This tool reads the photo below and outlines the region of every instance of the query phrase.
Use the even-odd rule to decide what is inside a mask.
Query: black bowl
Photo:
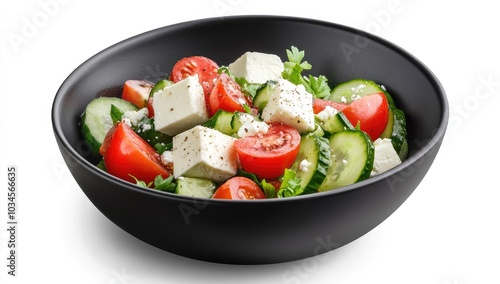
[[[251,264],[277,263],[311,257],[338,248],[364,235],[391,215],[409,196],[419,184],[430,167],[441,145],[448,121],[448,103],[442,87],[433,74],[418,60],[400,48],[380,38],[355,29],[323,21],[299,18],[268,16],[238,16],[197,20],[164,27],[138,35],[108,48],[94,56],[80,66],[66,79],[55,96],[52,111],[53,130],[62,155],[76,181],[93,204],[108,218],[122,229],[147,243],[170,252],[191,258],[220,263]],[[124,81],[128,79],[147,79],[153,81],[164,78],[177,60],[185,56],[202,55],[212,58],[221,65],[227,65],[246,51],[257,51],[277,54],[286,60],[285,50],[293,45],[306,52],[306,58],[313,66],[312,73],[326,75],[331,85],[358,77],[368,78],[385,85],[399,107],[406,112],[408,124],[409,158],[397,167],[376,177],[333,191],[285,199],[273,199],[254,201],[238,201],[195,199],[139,187],[116,178],[98,169],[80,134],[78,123],[85,106],[96,96],[119,96]]]

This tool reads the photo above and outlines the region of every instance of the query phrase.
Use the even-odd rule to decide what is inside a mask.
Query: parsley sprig
[[[130,176],[136,181],[136,185],[148,188],[151,188],[156,189],[161,191],[174,192],[176,187],[176,184],[174,179],[172,174],[168,178],[164,179],[161,175],[156,176],[154,180],[148,184],[142,180],[138,180],[135,176],[131,175]]]
[[[283,78],[297,85],[303,85],[307,91],[317,98],[323,98],[329,96],[331,89],[328,84],[328,80],[325,76],[321,75],[318,77],[311,75],[306,76],[302,75],[303,71],[312,70],[312,65],[306,61],[303,61],[305,55],[305,51],[300,51],[296,46],[292,46],[290,50],[286,50],[288,61],[284,62],[284,70],[282,73]]]

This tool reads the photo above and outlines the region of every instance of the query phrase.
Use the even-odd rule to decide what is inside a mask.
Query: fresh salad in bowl
[[[249,199],[282,198],[332,190],[355,183],[386,171],[400,164],[408,154],[405,113],[397,107],[385,87],[367,78],[357,78],[330,87],[326,76],[303,75],[313,67],[304,58],[305,52],[292,46],[286,53],[288,60],[283,63],[278,55],[249,51],[226,66],[220,65],[209,58],[197,55],[180,59],[165,78],[157,82],[132,78],[124,83],[121,97],[98,97],[88,104],[81,118],[81,131],[88,146],[101,161],[97,166],[113,176],[149,188],[200,198]]]

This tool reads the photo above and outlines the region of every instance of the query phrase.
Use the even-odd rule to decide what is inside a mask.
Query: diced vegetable
[[[330,166],[330,161],[331,151],[328,139],[327,139],[311,133],[309,134],[302,135],[301,139],[299,152],[291,168],[293,170],[298,174],[295,176],[301,180],[300,184],[303,190],[303,194],[313,193],[318,191],[318,189],[326,177],[328,167]]]
[[[403,111],[394,107],[389,107],[389,115],[387,125],[383,132],[380,136],[382,138],[390,138],[392,142],[394,148],[398,154],[401,160],[405,159],[408,153],[408,145],[406,137],[407,136],[406,123],[406,119],[405,115]]]
[[[347,118],[342,112],[336,111],[332,108],[328,107],[317,115],[316,114],[316,119],[323,130],[331,134],[341,131],[352,129],[355,129],[351,123]]]
[[[389,114],[389,108],[387,100],[383,93],[375,93],[362,97],[357,100],[352,102],[345,108],[342,111],[352,125],[357,126],[359,125],[360,129],[368,134],[373,141],[377,139],[386,127]]]
[[[175,189],[175,193],[182,195],[194,197],[199,198],[210,198],[213,194],[217,188],[216,184],[212,181],[207,179],[203,179],[186,177],[182,177],[177,180],[176,188]]]
[[[390,94],[383,87],[371,80],[363,79],[354,79],[349,81],[339,84],[334,88],[332,89],[330,95],[326,98],[329,100],[341,103],[346,103],[348,104],[362,97],[376,93],[384,93],[390,105],[393,106],[394,104],[393,100]]]
[[[263,179],[274,179],[283,175],[285,169],[291,166],[295,159],[299,151],[300,140],[300,136],[297,130],[291,127],[281,123],[275,123],[271,125],[266,133],[260,133],[244,137],[239,139],[234,142],[234,147],[236,151],[243,170],[253,173]]]
[[[253,181],[245,177],[236,176],[229,179],[220,186],[215,192],[212,197],[219,199],[246,200],[261,199],[267,198],[265,194],[259,186]]]
[[[267,104],[267,103],[272,95],[275,87],[276,87],[277,83],[277,81],[270,80],[265,83],[262,87],[258,89],[256,95],[253,100],[253,104],[259,109],[263,109]]]
[[[84,140],[94,154],[99,155],[99,150],[109,130],[113,125],[113,120],[111,116],[111,109],[112,105],[122,112],[139,110],[137,106],[125,100],[114,97],[100,97],[91,101],[87,106],[81,118],[81,128]]]
[[[374,158],[374,147],[369,136],[361,130],[347,130],[334,133],[329,139],[330,148],[332,149],[331,164],[327,171],[326,178],[318,189],[320,191],[327,191],[349,185],[365,179],[369,178],[372,169]]]
[[[127,80],[124,84],[122,94],[122,99],[126,100],[134,104],[139,108],[147,107],[150,92],[154,85],[153,83],[146,80]]]
[[[159,175],[165,178],[169,177],[171,174],[161,163],[160,155],[145,141],[132,130],[129,126],[122,122],[119,122],[109,131],[102,146],[101,153],[103,153],[104,163],[107,171],[111,174],[122,179],[130,182],[134,182],[138,180],[143,181],[147,184],[151,183]]]

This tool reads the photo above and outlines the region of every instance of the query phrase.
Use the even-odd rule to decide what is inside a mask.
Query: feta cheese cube
[[[246,52],[234,62],[228,65],[228,67],[235,77],[243,77],[248,83],[263,84],[270,80],[275,80],[282,77],[282,73],[284,70],[284,65],[280,58],[276,55],[257,52]]]
[[[198,79],[198,75],[185,77],[186,78],[155,93],[153,99],[153,104],[155,129],[168,135],[175,135],[207,121],[209,117],[205,102],[203,89]]]
[[[173,137],[172,157],[174,165],[174,177],[177,178],[181,176],[209,179],[216,182],[221,182],[236,174],[238,165],[236,152],[233,147],[233,144],[236,139],[213,129],[202,126],[196,126]]]
[[[312,95],[306,91],[302,85],[297,86],[290,82],[284,79],[278,79],[277,84],[267,104],[264,108],[261,115],[263,120],[269,123],[274,122],[281,122],[295,128],[301,133],[314,130],[315,125],[314,123],[313,100]]]
[[[391,139],[385,138],[378,138],[373,143],[375,151],[374,158],[373,168],[371,174],[373,176],[380,174],[388,170],[393,168],[401,163],[400,157],[395,150],[392,144]]]

